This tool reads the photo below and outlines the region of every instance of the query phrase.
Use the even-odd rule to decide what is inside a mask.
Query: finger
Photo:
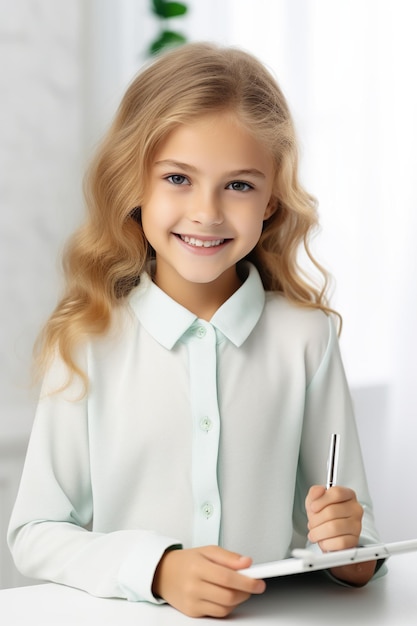
[[[232,608],[246,601],[251,595],[250,593],[238,590],[222,587],[215,585],[208,584],[206,590],[206,599],[222,606]]]
[[[317,513],[309,516],[308,523],[308,529],[310,530],[330,522],[335,522],[338,520],[350,520],[355,521],[360,525],[363,515],[363,507],[356,501],[350,501],[327,506]]]
[[[309,509],[313,501],[315,501],[322,497],[326,492],[326,490],[324,486],[319,485],[315,485],[311,487],[310,488],[305,501],[305,506],[307,510]]]
[[[206,616],[216,618],[223,618],[229,616],[239,603],[235,605],[231,606],[219,604],[215,602],[208,600],[204,600],[200,602],[198,612],[195,612],[189,616],[193,617],[201,617]]]
[[[201,553],[205,555],[212,562],[225,567],[235,570],[244,569],[248,567],[252,564],[252,559],[249,557],[240,555],[240,554],[226,550],[217,546],[208,546],[201,549]]]
[[[234,591],[238,591],[249,594],[260,594],[264,592],[266,586],[264,581],[255,579],[236,572],[233,570],[216,563],[210,563],[210,567],[209,565],[202,574],[202,578],[206,583],[213,584],[218,587]]]
[[[313,543],[318,543],[331,540],[337,540],[341,537],[354,537],[353,545],[356,545],[359,539],[361,528],[361,524],[359,520],[345,519],[333,520],[327,523],[312,529],[308,534],[309,540]],[[343,541],[344,545],[347,543],[352,544],[352,539],[347,542]],[[342,548],[333,548],[337,550]]]
[[[316,543],[325,539],[334,538],[345,535],[351,535],[359,537],[361,530],[361,525],[360,521],[348,518],[346,519],[340,519],[331,521],[314,528],[309,531],[308,536],[309,540]]]
[[[314,513],[318,513],[330,505],[344,503],[353,501],[357,501],[355,492],[349,488],[335,486],[327,490],[325,490],[321,497],[315,499],[310,502],[307,511]]]
[[[337,537],[326,539],[318,542],[320,549],[324,552],[331,552],[350,549],[358,547],[358,541],[359,537],[356,535],[343,535]]]
[[[330,488],[325,491],[324,499],[330,503],[335,503],[353,501],[357,500],[355,491],[347,487],[339,486],[335,486]]]
[[[210,613],[212,615],[221,616],[229,614],[235,607],[249,599],[251,595],[251,593],[225,587],[218,586],[218,584],[207,583],[204,587],[201,602],[211,606]],[[256,581],[259,585],[260,583],[265,590],[265,585],[264,581]]]

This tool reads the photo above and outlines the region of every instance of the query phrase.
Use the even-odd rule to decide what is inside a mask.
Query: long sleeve
[[[364,510],[360,543],[363,545],[380,541],[375,528],[372,510],[372,505],[368,489],[351,399],[340,355],[336,332],[332,321],[328,318],[328,342],[323,357],[307,386],[297,479],[297,495],[294,515],[296,528],[305,528],[307,523],[304,501],[310,486],[314,484],[323,484],[326,470],[322,460],[327,459],[331,432],[338,432],[341,437],[339,459],[338,483],[354,490]]]
[[[57,361],[50,371],[44,385],[33,428],[18,496],[10,523],[8,539],[17,567],[26,575],[77,587],[97,596],[156,601],[151,592],[152,580],[156,566],[167,547],[178,544],[177,540],[146,530],[128,528],[107,532],[91,531],[93,524],[94,484],[91,475],[87,397],[79,398],[81,390],[80,385],[74,384],[63,392],[49,394],[61,379],[62,367]]]

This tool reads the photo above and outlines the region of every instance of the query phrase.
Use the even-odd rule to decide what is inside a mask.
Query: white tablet
[[[373,544],[362,547],[325,553],[316,553],[311,550],[305,549],[297,549],[292,552],[292,557],[277,561],[254,565],[249,568],[240,571],[240,573],[252,578],[261,579],[289,575],[335,567],[379,559],[386,559],[393,555],[406,552],[417,551],[417,539],[383,544]]]

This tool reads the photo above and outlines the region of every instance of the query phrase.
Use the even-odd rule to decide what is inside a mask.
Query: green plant
[[[173,30],[169,28],[169,21],[173,18],[183,17],[187,12],[188,8],[184,3],[164,0],[152,0],[151,5],[151,10],[158,18],[160,22],[160,31],[157,37],[150,45],[148,51],[151,56],[166,48],[180,45],[186,42],[186,37],[181,33]]]

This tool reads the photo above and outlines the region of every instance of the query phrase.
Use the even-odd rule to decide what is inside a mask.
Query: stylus
[[[336,485],[337,479],[338,466],[339,458],[339,453],[340,435],[335,433],[334,432],[331,436],[329,455],[327,465],[327,471],[326,490]]]

